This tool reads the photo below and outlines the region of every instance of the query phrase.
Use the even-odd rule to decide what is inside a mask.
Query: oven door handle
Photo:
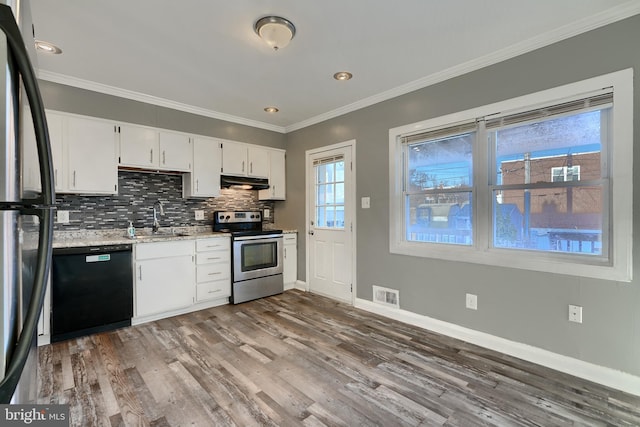
[[[245,236],[235,237],[232,239],[235,241],[243,241],[258,240],[277,239],[281,239],[283,238],[283,234],[274,234],[266,235],[262,234],[264,235]]]

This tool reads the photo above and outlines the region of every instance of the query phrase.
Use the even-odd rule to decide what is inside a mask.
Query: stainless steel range
[[[282,230],[262,230],[262,215],[260,211],[215,211],[213,231],[229,232],[232,236],[232,290],[231,303],[235,304],[280,293],[284,291],[283,278],[283,239]]]

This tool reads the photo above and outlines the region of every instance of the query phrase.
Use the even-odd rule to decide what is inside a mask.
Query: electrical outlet
[[[361,200],[361,208],[364,209],[369,209],[370,207],[370,197],[362,197]]]
[[[270,209],[264,209],[263,214],[263,216],[265,219],[270,218]]]
[[[202,210],[195,210],[195,220],[204,220],[204,211]]]
[[[66,224],[70,223],[69,222],[69,211],[65,211],[59,210],[57,212],[57,223]]]
[[[582,323],[582,311],[583,307],[581,306],[573,305],[569,305],[568,314],[568,318],[569,322]]]
[[[466,308],[474,310],[478,310],[477,303],[477,295],[467,293],[466,296]]]

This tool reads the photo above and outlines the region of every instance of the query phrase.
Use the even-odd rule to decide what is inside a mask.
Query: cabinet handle
[[[209,294],[214,293],[220,292],[221,290],[222,289],[218,289],[214,290],[209,290],[208,292]]]
[[[196,182],[196,193],[199,192],[199,179],[197,179]]]
[[[287,258],[287,248],[284,248],[284,258]]]
[[[246,171],[245,170],[245,161],[242,161],[242,172]]]
[[[253,173],[253,162],[250,162],[250,173]]]
[[[153,163],[153,149],[150,149],[150,163]]]
[[[54,185],[57,186],[58,180],[58,169],[55,169],[54,172]]]
[[[211,257],[207,258],[207,260],[218,260],[222,258],[220,257]]]
[[[73,174],[73,186],[75,189],[76,185],[76,172],[74,169]]]
[[[139,266],[139,280],[142,281],[142,266]]]
[[[166,154],[165,150],[163,150],[162,154],[163,162],[162,160],[164,166],[166,163]]]
[[[209,276],[222,274],[222,272],[213,272],[208,274]]]

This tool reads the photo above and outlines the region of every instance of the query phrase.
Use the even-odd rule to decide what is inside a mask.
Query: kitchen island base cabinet
[[[195,299],[194,241],[190,240],[181,241],[150,243],[139,244],[135,245],[135,311],[134,316],[138,318],[167,312],[191,306]]]

